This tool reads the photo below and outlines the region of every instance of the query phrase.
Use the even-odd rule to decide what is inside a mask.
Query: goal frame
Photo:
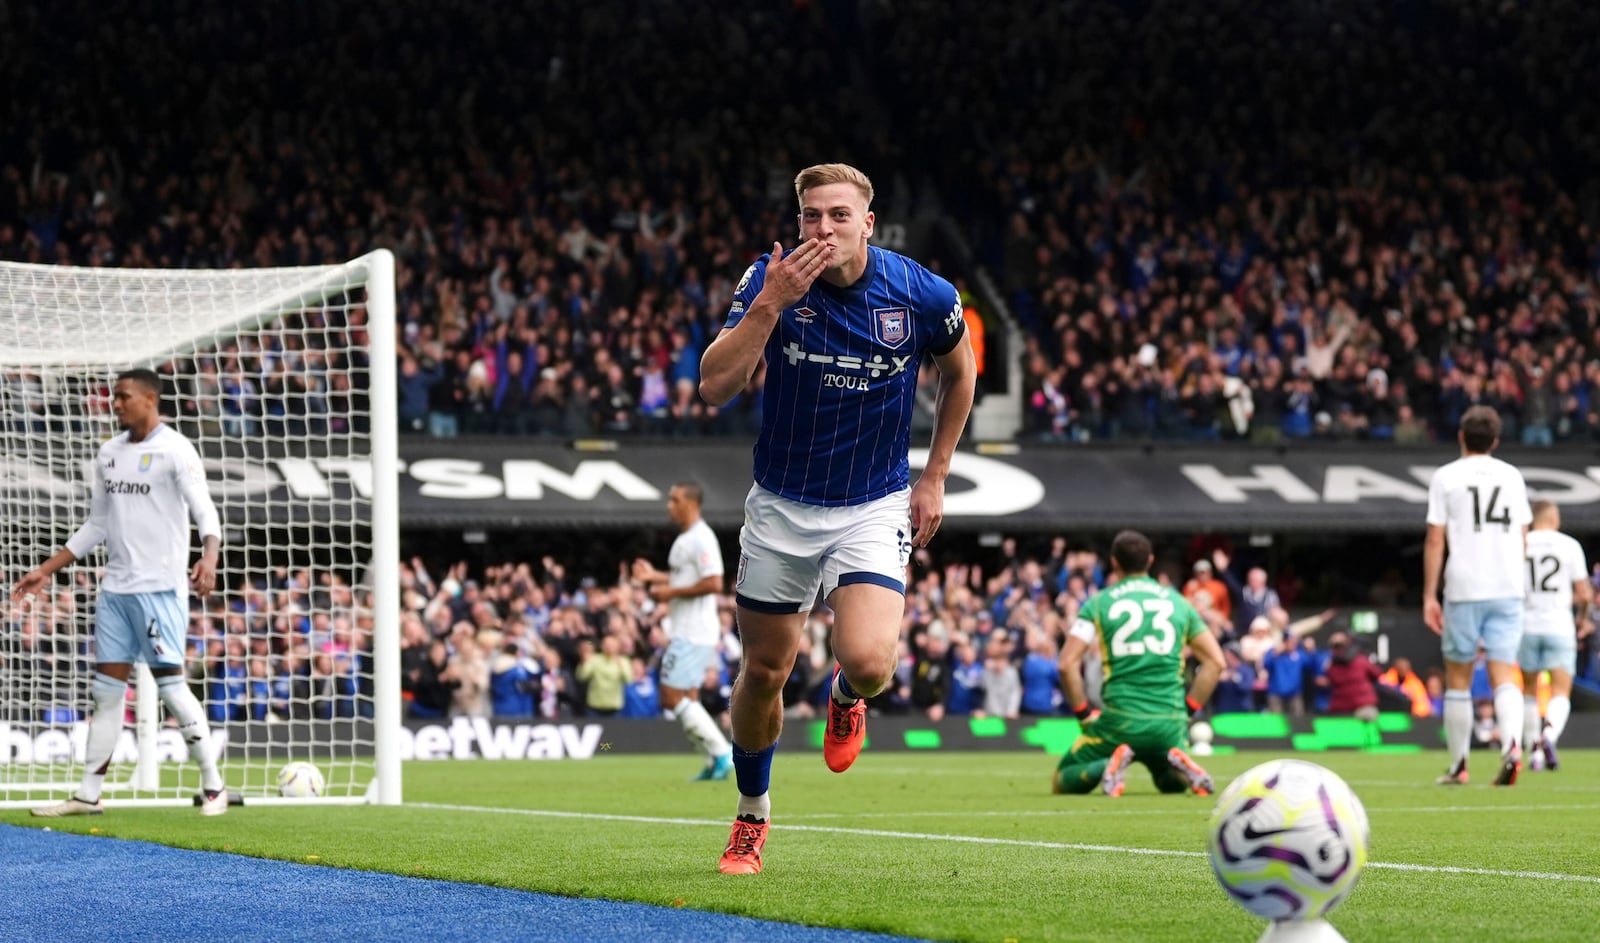
[[[400,733],[402,726],[400,654],[398,428],[395,259],[390,249],[377,249],[355,259],[329,268],[241,310],[225,326],[242,333],[267,326],[274,319],[306,310],[358,284],[364,287],[367,335],[369,432],[371,454],[370,533],[371,558],[365,570],[373,604],[372,666],[373,676],[373,779],[363,794],[311,798],[247,797],[249,805],[367,804],[398,805],[403,801]],[[130,681],[137,689],[135,736],[139,757],[128,784],[140,793],[157,787],[160,762],[152,762],[160,708],[148,669],[140,664]],[[128,367],[190,355],[202,347],[206,338],[196,337],[188,341],[129,353]],[[192,798],[173,796],[138,796],[119,798],[110,789],[102,801],[107,808],[190,806]],[[7,262],[11,269],[34,269],[52,277],[73,271],[72,267]],[[42,368],[67,366],[81,359],[64,351],[59,360],[35,356],[30,362]],[[169,277],[185,270],[164,269],[120,269],[133,275]],[[21,799],[0,798],[0,809],[38,805],[40,797]]]

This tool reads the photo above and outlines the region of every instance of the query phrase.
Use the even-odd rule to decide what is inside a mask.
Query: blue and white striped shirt
[[[802,503],[825,506],[859,505],[909,487],[908,452],[918,370],[924,355],[949,353],[959,342],[965,327],[958,295],[950,283],[902,254],[869,246],[866,271],[855,284],[843,289],[818,279],[801,300],[784,310],[764,349],[767,366],[761,431],[754,449],[754,480],[766,490]],[[735,327],[762,288],[770,255],[764,255],[749,267],[735,292],[724,328]]]

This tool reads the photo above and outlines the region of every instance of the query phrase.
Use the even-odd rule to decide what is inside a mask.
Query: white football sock
[[[1547,715],[1546,719],[1550,727],[1549,738],[1552,745],[1556,742],[1563,732],[1571,713],[1571,702],[1569,697],[1561,696],[1552,696],[1547,706]]]
[[[1473,720],[1473,711],[1470,690],[1447,690],[1444,695],[1443,714],[1448,750],[1452,767],[1457,763],[1466,760],[1470,742],[1470,736]]]
[[[759,821],[767,821],[770,817],[770,793],[764,793],[759,796],[753,797],[740,795],[737,810],[737,816],[750,816]]]
[[[180,733],[189,747],[190,757],[200,766],[202,789],[216,791],[223,788],[224,782],[219,770],[217,753],[203,709],[189,688],[185,678],[181,674],[161,676],[156,680],[161,701],[178,723]]]
[[[711,759],[731,755],[731,746],[715,722],[699,701],[685,696],[671,712],[680,724],[688,740]]]
[[[1496,720],[1502,739],[1502,752],[1509,754],[1519,745],[1522,733],[1524,708],[1523,701],[1523,693],[1515,684],[1503,683],[1494,689],[1494,700]]]
[[[91,685],[93,713],[89,723],[86,747],[86,764],[81,785],[76,797],[93,803],[100,798],[109,765],[122,731],[125,709],[125,697],[127,682],[96,672]]]
[[[1524,695],[1522,735],[1522,744],[1527,749],[1531,749],[1539,743],[1541,734],[1540,726],[1541,720],[1536,696]]]

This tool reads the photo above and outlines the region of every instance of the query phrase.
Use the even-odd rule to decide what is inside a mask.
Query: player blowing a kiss
[[[835,773],[850,768],[865,741],[865,698],[881,692],[892,681],[904,608],[906,569],[912,549],[926,546],[942,522],[945,481],[972,404],[977,371],[957,294],[952,284],[899,253],[871,246],[873,188],[865,173],[836,162],[808,167],[795,178],[801,244],[786,253],[777,243],[746,270],[734,293],[725,327],[702,356],[700,394],[710,404],[723,405],[745,388],[764,361],[766,368],[761,429],[754,450],[754,484],[746,499],[735,593],[744,659],[732,696],[733,764],[740,797],[736,819],[718,869],[731,874],[759,873],[770,814],[769,785],[772,756],[782,727],[782,689],[793,668],[806,615],[819,593],[834,613],[832,650],[835,657],[824,742],[824,760]],[[908,453],[918,371],[924,355],[931,355],[940,375],[929,459],[914,486],[910,482]]]
[[[94,637],[95,672],[91,686],[93,712],[87,735],[85,772],[78,792],[61,803],[33,810],[33,816],[101,815],[103,783],[123,725],[125,691],[133,663],[143,661],[150,667],[161,699],[202,771],[202,816],[226,813],[229,799],[218,766],[217,752],[202,706],[189,689],[184,674],[189,585],[204,598],[214,588],[220,539],[220,519],[209,493],[199,455],[188,440],[161,421],[158,406],[161,378],[150,369],[132,369],[119,374],[113,387],[112,408],[124,431],[101,445],[95,460],[91,514],[60,550],[17,582],[12,595],[23,602],[48,589],[55,572],[106,544],[107,558],[99,588]],[[198,562],[188,568],[191,517],[204,545]]]

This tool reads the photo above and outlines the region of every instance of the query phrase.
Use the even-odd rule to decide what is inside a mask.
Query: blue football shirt
[[[946,354],[959,343],[965,326],[955,287],[916,262],[890,250],[869,246],[866,270],[854,285],[841,289],[818,278],[804,297],[784,311],[765,346],[766,372],[761,431],[754,449],[754,478],[761,487],[794,501],[823,506],[856,505],[904,490],[909,486],[908,452],[918,370],[925,353]],[[745,271],[736,289],[724,328],[735,327],[762,288],[770,254],[764,254]]]

